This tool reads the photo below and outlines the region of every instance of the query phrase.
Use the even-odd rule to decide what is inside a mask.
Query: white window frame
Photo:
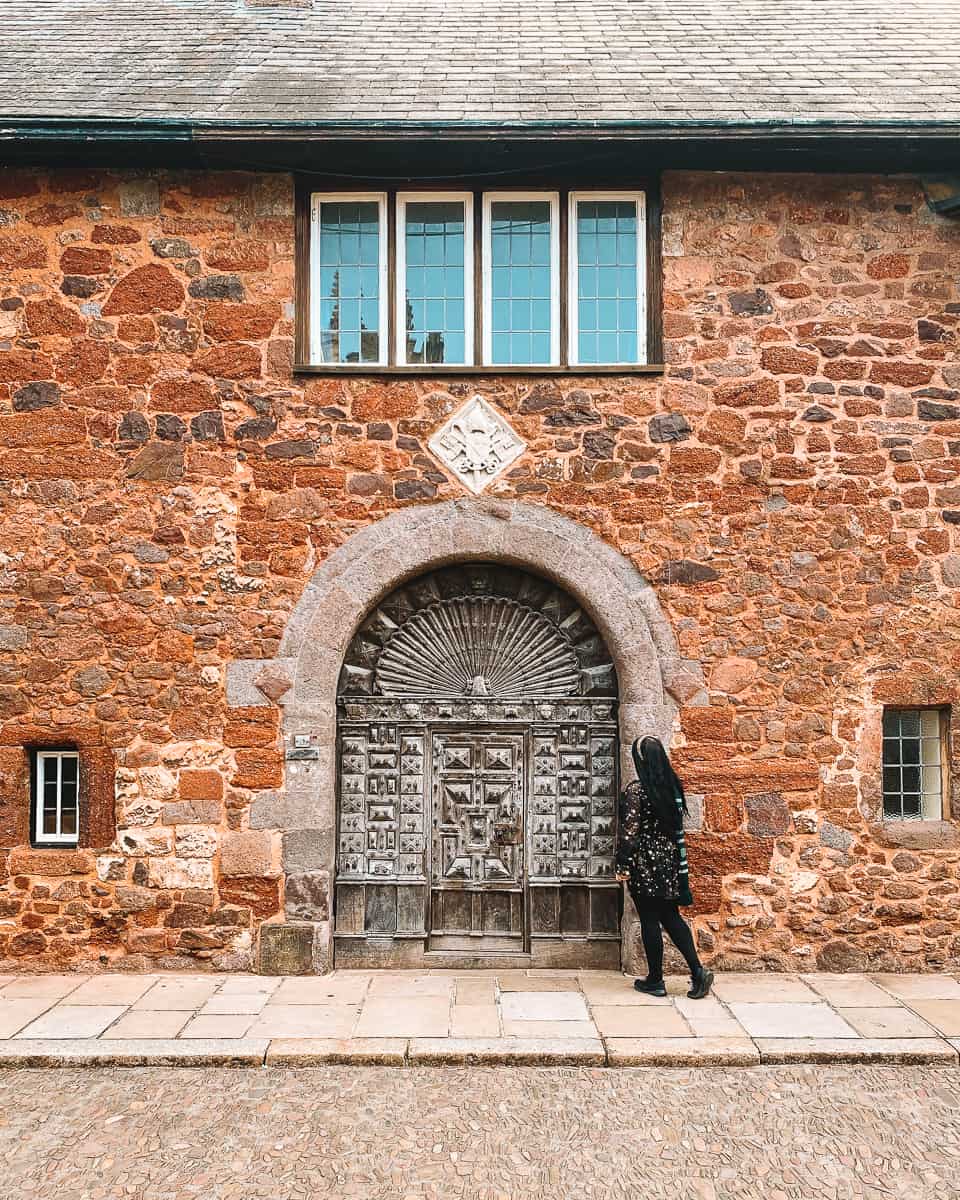
[[[396,194],[396,260],[394,310],[395,316],[395,356],[397,365],[411,365],[428,370],[442,370],[445,365],[472,366],[474,362],[474,296],[475,290],[473,193],[448,191],[410,191]],[[463,364],[422,363],[408,364],[406,352],[406,239],[405,232],[406,208],[408,204],[424,202],[462,202],[464,206],[464,297],[465,351]]]
[[[389,324],[388,267],[388,247],[387,192],[315,192],[311,195],[310,279],[310,356],[312,363],[357,369],[385,366],[388,361]],[[378,208],[379,249],[378,260],[379,295],[378,299],[379,353],[376,362],[343,363],[324,359],[322,352],[322,330],[320,322],[320,206],[325,203],[345,204],[377,202]]]
[[[647,362],[647,339],[646,282],[647,267],[646,196],[642,191],[605,191],[571,191],[568,196],[568,242],[567,293],[568,361],[571,366],[589,365],[604,366],[638,366]],[[637,216],[637,359],[632,361],[621,360],[591,364],[581,364],[579,358],[579,261],[577,204],[583,201],[608,201],[631,202],[635,204]]]
[[[493,370],[503,367],[530,366],[533,371],[539,366],[560,366],[560,322],[561,318],[560,243],[559,217],[560,213],[560,199],[558,191],[504,191],[483,192],[482,231],[482,274],[483,332],[482,365]],[[492,353],[492,207],[495,202],[507,201],[524,202],[525,201],[549,201],[551,226],[551,349],[549,363],[508,364],[494,363]]]
[[[35,814],[34,841],[38,846],[49,845],[78,845],[80,818],[80,767],[79,752],[70,750],[35,751]],[[77,833],[64,835],[61,831],[63,806],[62,801],[62,762],[66,759],[73,759],[77,766]],[[46,763],[51,761],[57,763],[57,830],[55,834],[45,833],[43,829],[43,822]]]
[[[921,761],[917,764],[922,770],[923,766],[938,766],[940,778],[940,794],[932,798],[931,811],[924,811],[924,801],[929,794],[922,790],[922,781],[920,794],[921,811],[918,815],[888,814],[886,810],[887,793],[883,783],[882,773],[887,766],[885,743],[887,739],[881,728],[881,820],[886,823],[938,822],[949,819],[950,767],[949,739],[950,733],[950,707],[919,705],[915,707],[903,705],[889,705],[882,710],[881,721],[890,712],[917,712],[921,720],[924,712],[934,712],[938,717],[938,732],[936,738],[938,750],[938,760],[936,764],[922,762],[922,741],[934,739],[921,733]],[[893,793],[901,798],[906,793],[900,792]],[[896,739],[902,743],[902,734]]]

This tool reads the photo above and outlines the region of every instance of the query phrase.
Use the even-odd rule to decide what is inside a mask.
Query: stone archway
[[[651,586],[629,561],[590,530],[543,507],[519,502],[467,499],[403,509],[359,531],[325,560],[305,589],[288,622],[277,659],[235,662],[228,677],[228,699],[249,704],[253,681],[271,669],[293,684],[282,697],[286,779],[279,807],[283,844],[287,927],[264,926],[260,935],[298,942],[300,956],[309,940],[314,971],[333,968],[332,895],[336,854],[337,684],[348,646],[367,614],[390,592],[415,576],[452,563],[491,562],[520,567],[559,585],[587,611],[612,655],[619,683],[619,728],[623,771],[629,775],[628,749],[634,737],[650,731],[669,743],[679,702],[706,703],[700,665],[681,658],[671,629]],[[624,936],[625,954],[633,939]]]

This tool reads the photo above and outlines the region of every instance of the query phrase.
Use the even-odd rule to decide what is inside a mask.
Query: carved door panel
[[[460,949],[484,952],[524,950],[524,914],[525,740],[523,734],[478,729],[464,732],[434,731],[431,738],[432,788],[431,949]]]

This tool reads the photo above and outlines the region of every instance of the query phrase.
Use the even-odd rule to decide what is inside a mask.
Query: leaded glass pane
[[[465,208],[463,201],[426,201],[407,203],[404,207],[405,299],[406,363],[441,363],[464,364],[466,360],[465,293]]]
[[[639,356],[639,320],[637,247],[638,239],[637,205],[634,201],[582,200],[576,202],[577,288],[578,305],[577,336],[577,361],[582,364],[636,362]]]
[[[937,819],[941,816],[943,783],[941,765],[942,751],[940,731],[941,715],[939,710],[913,710],[891,709],[883,714],[883,808],[885,817],[896,819]]]
[[[552,356],[552,223],[551,204],[547,201],[492,201],[490,218],[491,357],[494,364],[549,364]]]
[[[320,295],[312,300],[320,305],[320,352],[322,361],[338,363],[375,363],[380,361],[380,246],[381,236],[379,206],[376,201],[320,202],[318,247]]]

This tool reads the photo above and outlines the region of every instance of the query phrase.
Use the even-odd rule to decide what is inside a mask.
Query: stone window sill
[[[960,830],[955,822],[946,820],[912,820],[908,821],[885,821],[877,823],[874,827],[878,840],[885,845],[917,850],[954,849],[960,847]]]
[[[666,371],[665,364],[650,364],[599,366],[473,366],[389,365],[379,366],[371,364],[294,364],[293,374],[327,376],[352,376],[476,377],[519,376],[619,376],[660,375]]]

